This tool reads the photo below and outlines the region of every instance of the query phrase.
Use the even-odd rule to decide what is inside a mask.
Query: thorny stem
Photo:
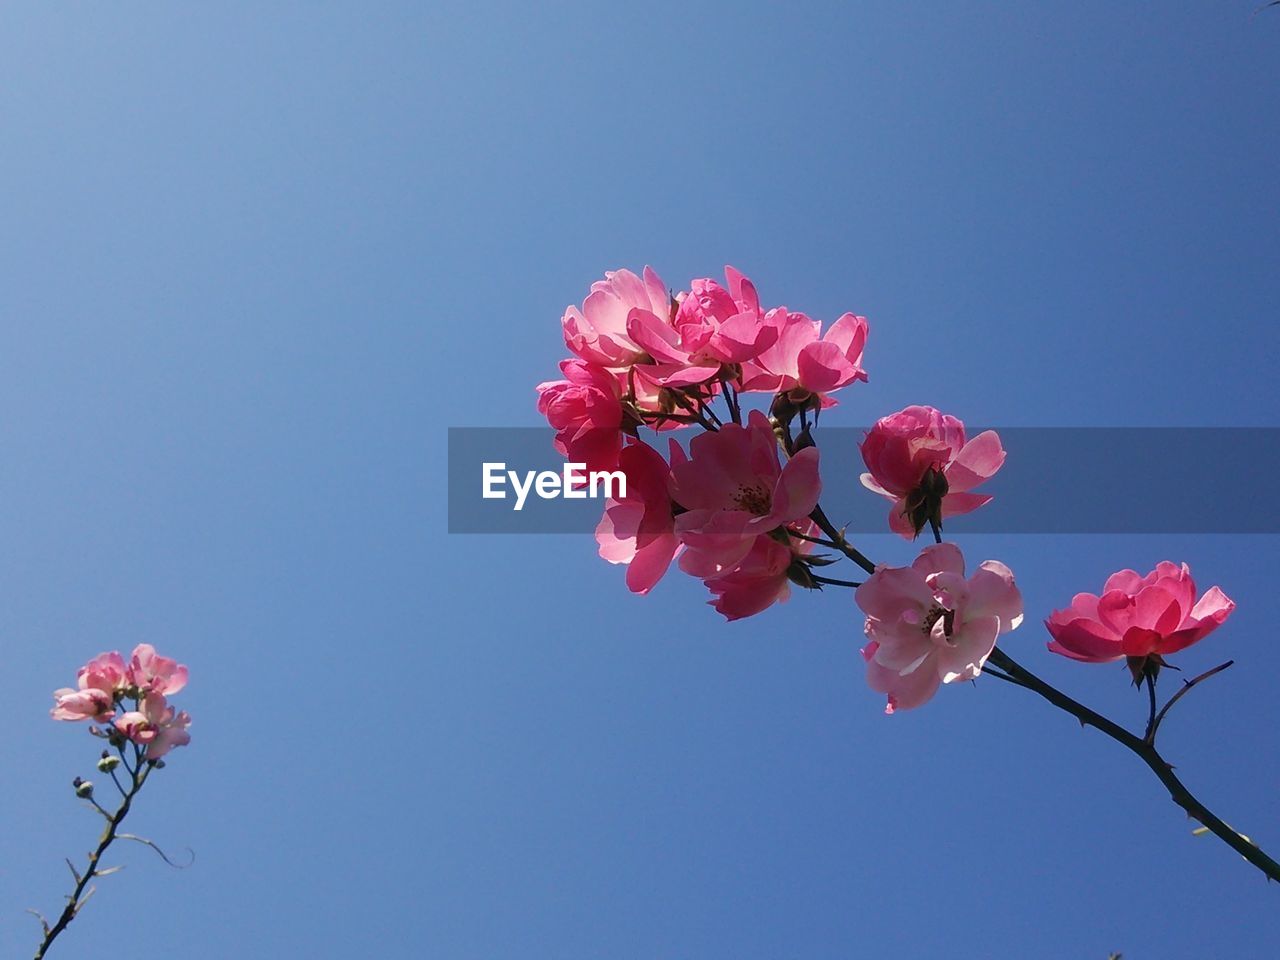
[[[996,646],[988,660],[1007,676],[1001,677],[1035,693],[1050,703],[1075,717],[1084,726],[1092,726],[1134,753],[1149,767],[1169,793],[1171,799],[1193,819],[1197,820],[1271,880],[1280,881],[1280,865],[1249,840],[1226,824],[1194,796],[1173,772],[1173,767],[1156,749],[1153,742],[1139,737],[1061,692],[1019,664]],[[1186,684],[1173,699],[1187,692],[1194,683],[1226,668],[1226,663]],[[1173,700],[1152,724],[1156,728]]]
[[[872,575],[875,571],[875,564],[866,557],[849,543],[842,532],[838,531],[828,518],[819,503],[810,515],[815,524],[827,535],[831,542],[831,546],[838,550],[868,573]]]
[[[805,539],[811,539],[815,542],[838,550],[868,573],[872,575],[875,571],[875,564],[848,542],[843,533],[837,529],[824,512],[820,504],[817,504],[809,517],[827,537],[826,541],[818,540],[790,531],[795,536]],[[781,429],[781,440],[784,451],[789,458],[795,454],[795,444],[789,420],[778,419],[778,425]]]
[[[93,878],[98,875],[98,869],[102,856],[116,838],[120,826],[130,811],[133,800],[149,776],[152,765],[139,762],[134,769],[130,786],[115,814],[105,814],[107,822],[96,849],[90,854],[86,870],[77,876],[77,883],[69,896],[65,907],[55,923],[50,926],[44,923],[44,936],[34,956],[34,960],[42,960],[52,943],[77,915],[92,890],[85,892]]]

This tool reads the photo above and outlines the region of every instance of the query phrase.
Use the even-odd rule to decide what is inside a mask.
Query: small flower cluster
[[[686,290],[672,296],[651,267],[640,276],[626,270],[611,272],[594,285],[581,307],[569,306],[562,320],[565,343],[574,355],[560,364],[565,379],[538,385],[538,407],[555,430],[555,446],[568,460],[585,463],[588,470],[618,470],[627,476],[625,496],[608,502],[596,533],[601,557],[628,566],[626,583],[633,592],[649,593],[679,554],[679,568],[707,583],[714,607],[731,620],[752,615],[787,597],[792,583],[815,586],[812,568],[828,561],[811,555],[815,529],[810,519],[820,492],[817,449],[795,450],[781,463],[775,417],[813,414],[836,403],[831,393],[868,377],[860,364],[868,330],[867,319],[846,312],[823,332],[822,323],[785,307],[763,307],[753,283],[730,266],[722,284],[712,279],[694,279]],[[667,458],[639,437],[639,430],[670,431],[695,425],[707,428],[684,449],[671,439]],[[743,421],[740,395],[772,393],[775,422],[757,410]],[[731,416],[722,422],[710,406],[717,397],[724,400]]]
[[[171,659],[158,655],[150,644],[138,644],[127,661],[119,652],[102,653],[78,670],[76,688],[63,688],[54,692],[55,705],[50,712],[53,719],[67,721],[93,720],[97,724],[106,724],[106,728],[92,727],[91,731],[117,745],[132,742],[147,760],[156,761],[175,748],[190,743],[189,729],[191,718],[185,711],[178,711],[168,703],[168,696],[181,690],[187,684],[188,668]]]
[[[581,308],[570,305],[562,319],[563,339],[573,355],[559,364],[565,379],[538,385],[538,408],[556,431],[556,448],[571,461],[586,463],[588,470],[615,470],[626,436],[636,438],[638,428],[672,429],[704,422],[709,401],[724,392],[730,404],[738,393],[772,392],[796,409],[816,410],[835,404],[830,393],[867,377],[860,364],[868,330],[867,319],[846,312],[822,334],[821,323],[784,307],[763,308],[753,283],[732,267],[726,268],[724,285],[712,279],[693,279],[688,290],[671,296],[653,268],[646,267],[641,277],[627,270],[612,271],[593,285]]]
[[[887,528],[910,541],[928,528],[936,541],[906,567],[874,566],[827,519],[818,502],[822,487],[814,431],[820,411],[836,404],[833,392],[868,377],[861,364],[869,326],[865,318],[846,312],[823,333],[822,323],[783,307],[763,308],[755,286],[737,270],[726,267],[724,283],[700,278],[673,296],[648,266],[641,276],[621,269],[595,283],[581,307],[570,306],[562,318],[564,340],[573,355],[560,364],[564,379],[538,385],[538,408],[554,429],[556,450],[590,470],[616,470],[626,475],[625,495],[607,502],[595,535],[604,560],[627,566],[626,584],[634,593],[648,594],[678,557],[679,569],[705,582],[716,610],[731,620],[753,615],[788,597],[791,584],[813,589],[828,583],[852,587],[865,619],[867,683],[888,697],[887,713],[922,705],[943,685],[977,678],[1002,635],[1023,622],[1022,597],[1006,564],[987,560],[968,578],[960,548],[941,541],[944,522],[992,502],[976,488],[999,472],[1007,454],[991,429],[969,439],[962,421],[928,406],[911,406],[877,421],[861,443],[863,487],[891,501]],[[1153,681],[1165,656],[1198,641],[1223,622],[1235,606],[1216,586],[1197,602],[1189,570],[1166,562],[1144,578],[1129,570],[1111,576],[1101,597],[1083,594],[1047,620],[1053,652],[1094,663],[1126,659],[1136,681]],[[817,570],[836,560],[813,552],[816,544],[837,550],[871,575],[861,584],[826,577]],[[669,438],[666,458],[642,438],[639,430],[670,431],[692,426],[705,429],[685,446]],[[772,394],[767,411],[743,411],[742,395]],[[729,415],[722,419],[712,407],[722,399]]]

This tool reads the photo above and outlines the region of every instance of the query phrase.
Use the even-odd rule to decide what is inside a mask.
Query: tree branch
[[[1135,754],[1149,767],[1169,793],[1172,800],[1190,816],[1230,846],[1270,880],[1280,881],[1280,865],[1249,840],[1226,824],[1194,796],[1174,773],[1172,765],[1166,761],[1150,742],[1140,738],[1053,687],[1023,667],[997,647],[990,656],[990,662],[1003,671],[1017,684],[1025,687],[1076,718],[1084,726],[1093,726]],[[1225,664],[1197,679],[1197,681],[1224,669]],[[1189,683],[1178,695],[1184,694],[1193,683]],[[1164,711],[1177,699],[1176,695],[1166,707]]]

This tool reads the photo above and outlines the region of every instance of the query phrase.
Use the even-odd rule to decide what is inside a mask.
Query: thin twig
[[[1203,673],[1189,681],[1184,680],[1183,685],[1154,717],[1147,729],[1146,740],[1149,744],[1154,744],[1155,736],[1160,724],[1174,704],[1192,688],[1199,683],[1225,670],[1233,665],[1234,661],[1229,660]]]
[[[862,585],[860,582],[851,581],[819,575],[810,571],[808,575],[815,583],[852,588],[856,588]]]
[[[135,752],[138,772],[133,776],[133,781],[119,808],[114,815],[107,814],[108,821],[96,849],[90,854],[86,870],[78,879],[65,907],[53,925],[43,924],[44,935],[33,960],[42,960],[53,941],[72,921],[96,889],[88,886],[93,878],[103,874],[97,868],[102,856],[117,836],[118,828],[128,814],[134,798],[145,782],[152,767],[142,765],[141,752]]]
[[[1149,743],[1154,742],[1154,734],[1157,712],[1157,702],[1155,686],[1155,676],[1146,672],[1145,677],[1149,700],[1149,715],[1144,738]]]

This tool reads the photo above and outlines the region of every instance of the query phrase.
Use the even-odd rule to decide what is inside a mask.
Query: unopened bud
[[[102,772],[109,773],[116,769],[121,762],[118,756],[111,755],[104,752],[102,756],[97,763],[97,769]]]
[[[93,795],[93,783],[77,776],[73,782],[73,786],[75,790],[76,796],[82,799],[90,799]]]

